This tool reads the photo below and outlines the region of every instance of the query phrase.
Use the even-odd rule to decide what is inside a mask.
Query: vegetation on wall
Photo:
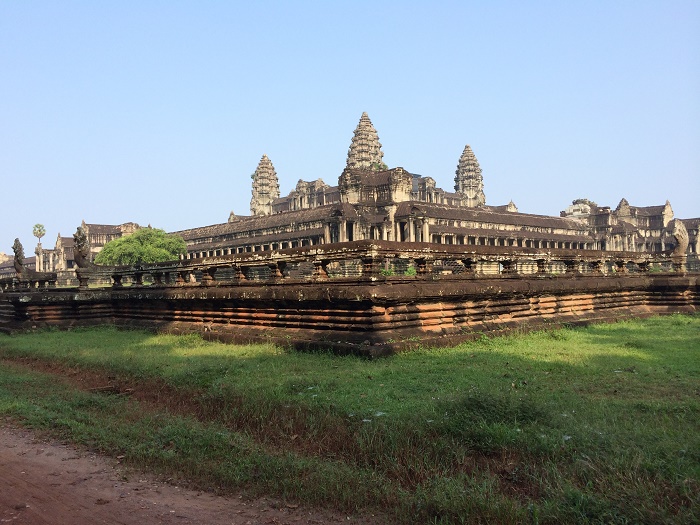
[[[574,205],[581,204],[585,204],[591,207],[592,208],[594,208],[598,206],[596,202],[592,201],[587,198],[579,198],[572,201],[573,206]]]

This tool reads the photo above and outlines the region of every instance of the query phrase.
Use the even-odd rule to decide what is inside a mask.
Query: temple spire
[[[347,160],[347,168],[374,170],[383,169],[386,167],[382,161],[383,154],[378,135],[369,118],[366,112],[363,112],[358,125],[355,130],[348,153]]]
[[[470,146],[466,145],[459,160],[455,178],[455,191],[464,197],[464,205],[471,207],[481,206],[485,204],[485,195],[483,189],[483,183],[482,170]]]
[[[250,205],[250,210],[252,215],[268,215],[272,214],[272,204],[274,200],[280,197],[279,182],[274,168],[269,158],[264,153],[252,177],[253,181],[252,186],[252,197]]]

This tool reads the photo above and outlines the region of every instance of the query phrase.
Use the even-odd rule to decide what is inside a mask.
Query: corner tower
[[[348,153],[346,167],[353,169],[378,170],[386,168],[382,161],[383,154],[377,133],[370,120],[366,112],[363,112],[358,125],[355,130]]]
[[[280,197],[279,182],[274,168],[269,158],[264,153],[252,177],[253,181],[252,186],[252,197],[250,205],[250,210],[252,215],[268,215],[272,214],[272,204],[274,200]]]
[[[481,206],[485,204],[485,195],[483,189],[483,183],[482,170],[470,146],[466,145],[459,160],[455,178],[455,191],[463,197],[464,206],[471,207]]]

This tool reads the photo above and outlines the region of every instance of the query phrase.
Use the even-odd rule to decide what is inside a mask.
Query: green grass
[[[243,489],[252,495],[268,494],[349,511],[390,507],[396,520],[441,523],[687,523],[700,521],[700,316],[674,316],[482,340],[448,349],[426,349],[377,360],[290,351],[270,345],[232,346],[206,342],[195,336],[171,336],[101,329],[44,332],[0,338],[0,414],[112,455],[124,455],[126,463],[224,492]],[[85,392],[74,387],[81,374],[98,373],[150,393],[146,396],[125,397]],[[15,360],[43,370],[49,364],[69,369],[71,381],[14,364]]]

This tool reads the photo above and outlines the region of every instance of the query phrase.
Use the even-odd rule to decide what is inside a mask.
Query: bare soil
[[[349,523],[367,525],[385,524],[386,520],[379,516],[351,516],[321,509],[308,509],[267,498],[248,500],[242,496],[222,497],[160,482],[145,474],[128,471],[120,466],[117,460],[92,454],[13,426],[6,422],[0,422],[0,522],[20,525],[82,525],[113,524],[128,525],[161,524],[193,525],[332,524]]]

